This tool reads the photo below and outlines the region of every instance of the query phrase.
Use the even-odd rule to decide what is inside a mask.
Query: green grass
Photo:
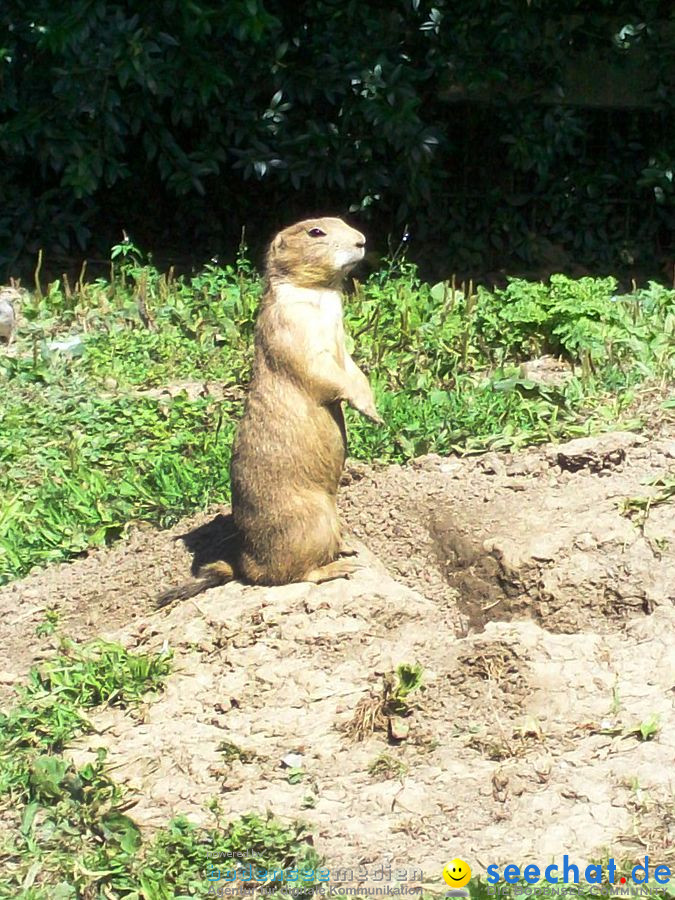
[[[252,813],[226,822],[217,801],[210,804],[214,825],[198,827],[179,817],[146,838],[127,812],[131,805],[124,788],[111,777],[104,750],[98,750],[92,761],[77,767],[68,759],[66,743],[89,728],[84,712],[104,704],[126,707],[161,689],[170,667],[169,655],[132,654],[115,644],[100,642],[79,649],[62,640],[62,649],[55,658],[32,670],[14,708],[0,717],[0,900],[177,900],[212,895],[233,884],[232,873],[236,868],[238,885],[266,882],[274,900],[311,900],[313,886],[331,879],[331,867],[314,851],[311,832],[301,823],[284,823]],[[405,773],[404,765],[383,753],[368,769],[374,778],[400,777]],[[398,691],[405,695],[420,686],[421,672],[417,666],[401,666],[398,671]],[[475,876],[469,885],[472,899],[483,900],[488,896],[485,882]],[[498,895],[508,900],[517,895],[512,886],[503,885]],[[586,898],[601,896],[602,891],[589,887],[578,892]],[[620,874],[628,874],[632,861],[617,865]],[[442,884],[438,893],[422,895],[429,900],[445,892]],[[666,888],[659,895],[665,897],[672,893]]]
[[[27,573],[32,567],[64,559],[123,536],[130,523],[142,520],[165,527],[186,514],[229,499],[228,473],[231,443],[241,407],[241,388],[249,374],[255,312],[263,286],[243,254],[231,268],[211,266],[192,278],[178,279],[143,262],[132,244],[115,247],[110,279],[78,283],[76,290],[58,281],[26,299],[16,359],[0,353],[0,584]],[[476,453],[574,437],[617,426],[639,427],[626,413],[637,390],[645,384],[671,384],[675,373],[675,292],[656,285],[619,297],[613,279],[553,277],[549,286],[514,280],[503,290],[454,291],[451,284],[421,283],[413,266],[399,259],[373,275],[346,302],[346,318],[358,361],[369,374],[386,426],[376,427],[349,411],[350,453],[363,460],[402,461],[426,453]],[[539,385],[523,376],[522,361],[544,353],[560,354],[574,365],[574,375],[559,387]],[[191,394],[149,395],[147,390],[184,381],[213,382],[225,388],[225,401]]]
[[[216,826],[201,829],[178,817],[146,841],[129,815],[125,789],[110,776],[104,750],[98,750],[93,760],[77,768],[67,756],[67,742],[91,729],[84,713],[105,704],[124,708],[132,706],[151,692],[160,691],[170,670],[170,654],[151,655],[130,653],[117,644],[98,641],[81,649],[62,641],[64,649],[43,665],[32,670],[14,708],[0,716],[0,866],[0,899],[49,900],[56,898],[125,898],[129,900],[169,900],[206,895],[210,885],[224,886],[227,870],[250,865],[256,870],[319,869],[319,859],[302,824],[283,825],[271,818],[249,815],[223,825],[217,804],[212,805]],[[278,898],[289,897],[289,884],[279,886]]]
[[[62,750],[65,744],[75,736],[90,729],[82,711],[103,705],[126,707],[138,702],[147,691],[160,689],[170,669],[170,656],[166,654],[152,655],[130,653],[117,644],[97,641],[83,648],[79,648],[66,642],[62,650],[53,660],[31,670],[28,683],[20,692],[18,704],[8,713],[0,713],[0,793],[10,792],[14,798],[33,798],[33,770],[37,760],[41,766],[51,764],[44,761]]]
[[[63,382],[47,385],[16,378],[0,412],[0,459],[4,463],[0,481],[2,512],[0,516],[0,581],[26,573],[33,565],[66,559],[93,545],[102,544],[123,535],[129,524],[142,519],[166,526],[193,510],[228,498],[228,465],[235,420],[229,404],[179,396],[165,403],[147,397],[101,396],[93,384],[64,377]]]
[[[119,645],[98,641],[82,649],[63,641],[62,651],[52,660],[31,670],[27,685],[20,690],[16,704],[8,713],[0,713],[0,815],[5,824],[15,818],[17,826],[13,832],[3,832],[0,847],[3,875],[0,885],[0,897],[80,897],[74,887],[90,877],[92,864],[106,869],[112,863],[103,859],[101,854],[128,853],[138,846],[140,838],[136,825],[123,813],[122,790],[105,771],[105,751],[98,751],[95,760],[78,768],[62,754],[65,746],[74,737],[92,730],[83,712],[103,704],[126,707],[139,701],[148,691],[160,690],[170,667],[170,655],[131,654]]]
[[[209,895],[209,891],[232,886],[225,873],[237,867],[260,873],[295,869],[306,872],[319,869],[319,859],[309,842],[311,835],[301,823],[286,825],[273,819],[251,815],[211,828],[194,826],[180,816],[173,820],[146,843],[129,817],[119,812],[108,812],[106,818],[97,820],[109,792],[109,781],[98,766],[91,766],[87,785],[93,788],[92,796],[68,809],[57,804],[50,811],[53,818],[41,820],[58,829],[55,841],[53,831],[49,838],[33,827],[31,838],[35,847],[41,850],[31,869],[26,867],[34,855],[26,852],[28,837],[24,835],[35,823],[25,823],[14,847],[12,881],[0,885],[0,898],[10,900],[53,900],[57,898],[123,898],[127,900],[178,900]],[[267,894],[279,899],[311,896],[311,884],[301,882],[293,885],[279,883],[279,890]],[[25,891],[19,886],[33,876],[37,882]],[[120,803],[120,797],[109,796],[108,802]]]
[[[285,825],[253,814],[223,825],[217,805],[212,806],[216,822],[213,828],[197,828],[179,817],[146,841],[126,811],[129,805],[124,788],[113,780],[107,768],[105,750],[98,750],[93,760],[78,768],[67,757],[66,746],[74,737],[91,730],[84,712],[105,704],[126,708],[161,688],[170,668],[170,654],[151,655],[130,653],[117,645],[99,641],[81,649],[63,642],[64,648],[55,658],[32,670],[15,706],[0,718],[0,899],[49,900],[56,898],[115,898],[159,900],[206,895],[209,885],[225,885],[225,870],[250,865],[255,869],[317,869],[320,863],[302,824]],[[288,885],[280,885],[278,897],[288,897]]]

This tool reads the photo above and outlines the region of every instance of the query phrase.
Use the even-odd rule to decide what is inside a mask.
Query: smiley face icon
[[[449,862],[444,866],[442,874],[445,881],[451,888],[460,888],[465,886],[469,881],[471,877],[471,870],[468,864],[459,858],[455,858]]]

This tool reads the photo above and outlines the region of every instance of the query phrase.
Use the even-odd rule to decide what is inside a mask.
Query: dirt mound
[[[341,501],[347,523],[397,577],[435,601],[455,606],[465,619],[457,621],[458,632],[484,628],[488,621],[532,617],[548,630],[573,632],[591,627],[607,628],[612,622],[675,600],[675,520],[671,504],[654,505],[643,525],[620,512],[626,498],[655,496],[659,489],[647,485],[658,478],[675,478],[675,440],[664,438],[653,442],[634,434],[620,432],[516,454],[490,454],[478,459],[450,460],[435,456],[422,457],[411,465],[374,471],[355,469],[350,474]]]
[[[74,750],[79,763],[92,758],[93,746],[106,746],[116,774],[138,798],[132,814],[144,826],[157,826],[181,812],[196,822],[209,822],[208,804],[215,796],[229,816],[257,809],[306,820],[312,825],[320,851],[337,867],[382,864],[420,868],[432,878],[459,849],[472,861],[539,861],[567,854],[580,863],[632,836],[635,803],[647,796],[654,809],[666,809],[672,786],[663,782],[675,752],[671,650],[675,636],[675,610],[666,606],[609,634],[551,634],[532,621],[490,623],[483,633],[456,639],[443,612],[427,599],[393,581],[375,562],[351,581],[263,590],[228,585],[173,609],[158,624],[155,616],[121,633],[126,644],[157,649],[166,640],[177,652],[179,666],[164,695],[135,719],[113,709],[93,717],[100,736],[82,740]],[[383,731],[360,743],[346,734],[359,701],[380,689],[383,675],[400,663],[417,660],[425,666],[425,686],[418,698],[407,741],[392,747]],[[400,777],[384,778],[369,771],[385,751],[401,765]],[[662,729],[655,741],[640,742],[637,727],[650,716],[659,716]],[[282,761],[291,752],[299,754],[303,780],[291,784]],[[648,679],[644,677],[645,659],[652,661]]]
[[[211,523],[214,513],[193,518],[167,533],[135,530],[125,544],[37,574],[0,590],[0,639],[5,693],[53,643],[33,633],[47,603],[62,608],[62,631],[82,640],[98,635],[119,638],[128,647],[155,649],[166,643],[175,650],[175,669],[161,698],[132,715],[108,709],[93,717],[98,731],[71,748],[78,761],[91,758],[95,746],[107,746],[116,777],[127,782],[137,801],[130,813],[145,827],[158,826],[177,813],[208,822],[207,802],[215,797],[228,816],[256,810],[307,820],[315,829],[317,850],[335,867],[393,865],[424,870],[427,879],[437,879],[445,861],[459,854],[475,865],[560,859],[565,852],[578,864],[610,850],[638,856],[646,839],[653,859],[665,863],[673,845],[665,808],[672,799],[672,760],[675,755],[673,644],[675,640],[675,518],[667,502],[627,517],[620,512],[623,498],[659,494],[644,482],[674,473],[675,443],[668,435],[652,441],[620,434],[555,447],[462,460],[427,457],[408,466],[379,468],[350,465],[341,494],[342,513],[350,529],[362,542],[363,568],[349,581],[266,589],[232,583],[160,612],[151,610],[151,598],[188,575],[192,557],[175,537]],[[408,739],[391,745],[384,731],[354,742],[349,727],[359,702],[381,692],[384,676],[406,661],[424,666],[424,687],[415,695]],[[300,755],[301,780],[290,779],[282,761],[290,751]],[[639,726],[655,721],[653,740],[644,740]]]

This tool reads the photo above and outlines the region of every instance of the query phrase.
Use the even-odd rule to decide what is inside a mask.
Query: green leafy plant
[[[409,714],[412,708],[409,696],[421,688],[423,683],[423,667],[419,664],[402,664],[397,667],[395,675],[387,676],[385,680],[384,693],[384,714],[388,716],[404,716]]]
[[[129,241],[113,260],[112,281],[52,282],[44,292],[27,296],[22,307],[28,326],[19,333],[16,356],[0,355],[0,376],[4,387],[0,408],[0,584],[32,569],[123,537],[130,522],[144,520],[164,527],[190,512],[229,499],[229,454],[250,367],[253,327],[262,285],[241,246],[235,266],[212,265],[189,279],[161,272]],[[547,285],[512,279],[506,288],[492,291],[450,281],[433,285],[422,281],[415,266],[398,253],[347,298],[345,319],[358,361],[370,377],[386,427],[376,428],[348,409],[350,453],[357,458],[401,461],[430,452],[476,453],[574,437],[615,426],[636,427],[625,415],[634,391],[647,380],[661,384],[675,377],[675,292],[654,284],[626,295],[616,294],[615,280],[554,278]],[[520,367],[532,353],[557,352],[567,359],[571,375],[558,385],[535,382]]]
[[[44,621],[39,624],[35,630],[36,636],[41,637],[47,636],[55,633],[57,629],[60,618],[60,613],[58,609],[54,607],[48,607],[45,613]]]
[[[242,749],[237,745],[229,741],[224,741],[219,744],[217,749],[222,756],[225,762],[231,762],[239,759],[244,764],[254,762],[257,756],[255,752]]]
[[[661,717],[657,714],[652,714],[628,731],[629,734],[634,734],[639,737],[641,741],[648,741],[653,739],[661,730]]]
[[[169,670],[170,655],[132,654],[116,644],[97,642],[85,648],[72,648],[32,671],[15,707],[0,716],[0,812],[5,822],[15,821],[16,829],[3,837],[3,876],[0,886],[0,898],[35,900],[83,897],[141,897],[163,900],[191,896],[223,881],[226,870],[238,869],[243,880],[247,865],[272,872],[296,868],[317,869],[320,864],[304,825],[282,823],[252,814],[212,828],[199,828],[178,817],[144,843],[140,830],[126,812],[128,805],[124,788],[111,778],[104,749],[97,750],[90,761],[78,767],[67,758],[67,742],[90,727],[82,712],[105,703],[123,707],[160,688]],[[282,878],[274,895],[283,900],[292,894]],[[300,896],[311,895],[312,883],[304,883]]]
[[[405,719],[413,713],[414,705],[408,697],[421,688],[423,679],[423,668],[418,664],[400,664],[395,672],[389,673],[384,676],[380,690],[372,692],[360,700],[356,707],[353,717],[346,730],[353,739],[361,741],[376,731],[387,730],[392,742],[399,742],[408,736],[409,726]]]
[[[170,669],[170,654],[151,655],[131,653],[117,644],[97,641],[83,648],[72,645],[42,666],[32,668],[27,685],[21,690],[18,704],[8,713],[0,713],[0,794],[6,791],[30,796],[37,783],[62,780],[65,769],[57,779],[59,764],[42,761],[34,770],[35,759],[48,759],[47,755],[62,751],[64,745],[76,735],[89,730],[89,724],[81,711],[105,704],[124,707],[138,702],[147,691],[160,689]]]

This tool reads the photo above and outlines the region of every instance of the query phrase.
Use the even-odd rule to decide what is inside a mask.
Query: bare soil
[[[54,638],[37,638],[34,630],[51,604],[61,609],[61,632],[82,642],[101,635],[145,651],[171,646],[176,664],[163,694],[130,714],[108,708],[92,716],[97,731],[70,748],[78,763],[105,745],[116,777],[127,784],[136,802],[130,812],[144,829],[158,828],[179,812],[200,823],[214,822],[207,802],[216,797],[227,818],[256,810],[310,823],[318,850],[331,867],[391,866],[424,870],[426,882],[437,883],[445,861],[459,855],[479,871],[492,862],[540,863],[568,855],[578,864],[610,853],[673,864],[675,829],[675,519],[673,501],[652,506],[645,521],[621,513],[624,498],[658,494],[647,482],[675,474],[675,429],[664,426],[657,438],[618,433],[528,451],[461,459],[429,456],[407,465],[378,468],[350,464],[339,499],[346,526],[359,543],[363,568],[349,580],[266,589],[232,583],[156,613],[151,606],[156,594],[188,577],[193,556],[176,537],[190,532],[193,551],[221,534],[224,509],[214,509],[165,532],[133,527],[128,540],[69,564],[50,567],[0,590],[0,690],[6,706],[31,665],[54,651]],[[424,666],[424,687],[415,696],[407,738],[392,742],[384,730],[357,741],[350,736],[357,705],[378,701],[384,676],[404,661]],[[291,752],[300,754],[304,779],[292,784],[282,760]],[[638,725],[657,715],[661,727],[651,740],[641,740]],[[368,771],[384,753],[401,764],[399,770]],[[226,744],[244,752],[233,760]]]

